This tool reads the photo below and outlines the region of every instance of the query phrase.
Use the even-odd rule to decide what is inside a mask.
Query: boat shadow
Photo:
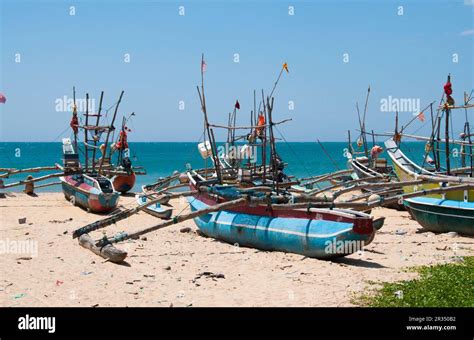
[[[331,262],[343,264],[350,266],[360,267],[365,268],[387,268],[387,267],[376,262],[374,262],[362,259],[356,259],[352,258],[342,257],[343,258],[334,259],[330,260]]]

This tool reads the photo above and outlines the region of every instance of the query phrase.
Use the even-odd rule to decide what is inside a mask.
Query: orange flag
[[[286,62],[283,64],[283,68],[287,71],[285,72],[289,73],[288,66]]]
[[[425,117],[424,112],[420,112],[417,116],[418,119],[422,122],[426,121],[425,120]]]

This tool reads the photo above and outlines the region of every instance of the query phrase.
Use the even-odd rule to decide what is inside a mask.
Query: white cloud
[[[467,36],[474,35],[474,29],[470,29],[465,31],[464,31],[459,34],[462,36]]]

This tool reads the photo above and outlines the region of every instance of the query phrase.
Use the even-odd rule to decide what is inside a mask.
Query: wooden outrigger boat
[[[440,194],[434,194],[429,197],[417,197],[404,200],[404,204],[411,215],[421,226],[428,230],[435,232],[445,232],[454,231],[463,234],[470,235],[474,235],[474,190],[455,191],[451,191]],[[449,176],[439,173],[433,173],[424,169],[413,162],[403,153],[393,139],[389,139],[385,144],[389,155],[392,160],[396,172],[401,181],[407,181],[416,179],[424,176],[437,178],[440,183],[429,183],[403,187],[405,193],[409,193],[421,190],[427,190],[447,186],[451,183],[469,182],[474,183],[474,178]]]
[[[132,162],[128,156],[129,149],[127,133],[131,130],[126,126],[128,119],[125,117],[123,117],[121,130],[118,139],[116,143],[112,144],[111,149],[114,151],[118,151],[117,162],[115,169],[121,172],[123,172],[126,174],[117,174],[112,176],[111,179],[115,189],[121,193],[126,193],[130,191],[134,186],[136,182],[136,169],[132,166]],[[132,113],[129,118],[136,114]],[[144,174],[144,172],[140,172],[140,174]]]
[[[438,108],[437,120],[433,119],[433,131],[425,147],[425,162],[431,152],[433,152],[435,167],[429,170],[416,164],[405,155],[400,148],[399,143],[401,136],[395,129],[395,136],[385,142],[388,153],[394,165],[395,171],[400,181],[407,181],[422,178],[429,178],[438,182],[403,187],[405,193],[446,187],[461,183],[474,183],[473,173],[471,132],[467,120],[463,136],[469,141],[461,141],[463,150],[466,146],[470,148],[471,166],[463,168],[463,171],[453,171],[450,166],[450,137],[449,127],[451,110],[455,108],[464,108],[466,112],[466,120],[470,99],[465,94],[464,107],[455,107],[451,88],[450,75],[444,87],[443,99],[446,95],[446,102]],[[468,189],[435,194],[424,197],[417,197],[405,199],[404,204],[411,215],[421,226],[428,230],[436,232],[448,232],[452,231],[468,235],[474,235],[474,190]],[[446,168],[442,172],[440,163],[439,146],[440,140],[439,133],[441,120],[440,111],[445,115],[445,124]],[[461,151],[463,164],[465,162],[465,152]],[[438,137],[434,138],[437,133]]]
[[[238,206],[230,209],[198,216],[194,220],[201,232],[206,235],[233,244],[265,250],[272,250],[295,253],[310,257],[322,259],[329,259],[348,255],[361,250],[373,240],[376,230],[373,217],[367,214],[347,209],[319,209],[315,208],[297,209],[290,207],[283,209],[273,209],[261,204],[261,206]],[[192,211],[201,210],[225,202],[224,200],[217,200],[210,194],[197,191],[200,193],[187,198]],[[200,184],[206,182],[201,176],[189,173],[191,191],[195,191]],[[236,189],[228,186],[214,187],[218,191],[231,191]],[[376,225],[381,228],[380,223]]]
[[[98,213],[106,213],[115,209],[118,203],[119,197],[119,193],[115,191],[111,182],[106,176],[99,176],[95,178],[90,175],[80,174],[60,177],[60,179],[65,197],[68,200],[74,205],[80,206],[91,212]]]
[[[106,213],[116,208],[119,198],[119,193],[114,188],[111,182],[108,178],[97,173],[93,174],[80,173],[76,174],[69,174],[67,173],[77,171],[80,167],[79,158],[72,145],[71,140],[67,138],[63,140],[63,162],[65,171],[65,175],[59,178],[61,182],[62,188],[65,198],[73,204],[81,207],[91,212],[98,213]]]
[[[270,204],[271,199],[288,195],[293,196],[285,189],[294,185],[283,172],[284,164],[276,152],[272,115],[273,107],[273,91],[283,71],[287,67],[285,63],[270,95],[265,102],[262,90],[262,101],[264,109],[259,115],[259,125],[252,119],[251,131],[247,138],[249,147],[262,145],[262,167],[248,163],[247,168],[241,160],[237,170],[237,183],[233,185],[225,184],[224,177],[233,167],[232,162],[225,162],[227,157],[218,154],[212,127],[228,129],[232,146],[235,139],[235,130],[240,128],[235,126],[235,111],[229,120],[234,122],[227,127],[209,124],[207,115],[203,85],[198,91],[205,122],[205,134],[209,139],[198,145],[203,158],[211,157],[215,168],[215,176],[207,179],[192,171],[188,171],[188,182],[191,190],[198,193],[187,198],[192,211],[205,211],[213,207],[239,197],[239,191],[252,185],[267,192],[268,205],[244,205],[196,216],[194,221],[203,234],[230,243],[266,250],[274,250],[297,253],[310,257],[325,259],[349,255],[360,250],[372,241],[376,232],[373,217],[367,214],[353,210],[336,209],[297,208],[291,205],[275,208]],[[267,136],[270,149],[270,164],[265,164]],[[210,192],[197,190],[202,185],[210,187]],[[252,193],[262,200],[261,192]],[[257,134],[262,142],[257,142]],[[297,200],[295,196],[289,200]],[[257,171],[260,167],[263,172]]]
[[[346,154],[348,168],[354,171],[348,181],[359,179],[367,179],[370,183],[392,181],[398,181],[393,169],[388,163],[387,159],[379,156],[383,152],[383,148],[376,144],[374,132],[370,133],[366,131],[366,126],[365,121],[367,110],[367,106],[370,93],[370,86],[367,93],[364,111],[362,118],[360,113],[358,103],[356,106],[359,122],[360,130],[360,135],[357,140],[357,151],[352,145],[350,129],[348,132],[348,148]],[[383,205],[385,207],[398,210],[404,210],[404,205],[397,202]],[[369,150],[367,139],[368,134],[372,134],[372,148]],[[367,190],[362,188],[362,192],[371,192],[374,194],[380,194],[380,190]],[[402,194],[401,190],[395,194]],[[361,152],[360,148],[364,149]]]
[[[107,145],[109,141],[110,134],[114,129],[114,124],[120,102],[124,93],[123,90],[115,107],[115,111],[111,122],[109,126],[99,126],[99,120],[101,116],[103,93],[102,91],[101,95],[98,114],[93,114],[89,113],[89,95],[86,93],[86,103],[85,122],[81,125],[79,121],[75,97],[75,87],[73,93],[74,102],[72,116],[70,124],[74,134],[74,140],[73,142],[68,138],[63,139],[63,166],[61,167],[64,172],[64,176],[60,177],[62,188],[65,198],[73,204],[95,213],[106,213],[114,210],[117,206],[119,199],[120,193],[116,191],[112,182],[109,177],[105,175],[105,168],[108,168],[109,173],[114,170],[109,167],[110,156],[107,157],[108,152]],[[84,166],[81,165],[78,152],[78,133],[80,127],[84,132],[84,156],[85,154]],[[97,146],[100,136],[103,132],[107,132],[105,143],[99,147]],[[96,150],[98,147],[102,153],[102,157],[96,162]],[[96,117],[96,123],[91,125],[89,121],[90,117]]]

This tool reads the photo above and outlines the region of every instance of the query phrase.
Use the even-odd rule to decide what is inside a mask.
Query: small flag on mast
[[[285,72],[289,73],[288,66],[286,62],[283,64],[283,68],[287,71]]]
[[[426,121],[425,120],[425,117],[424,112],[420,112],[417,116],[418,119],[422,122]]]
[[[4,94],[2,93],[0,93],[0,103],[4,103],[3,104],[6,102],[6,98]]]
[[[205,59],[202,59],[201,70],[203,73],[206,72],[207,68],[207,65],[205,61],[203,60]]]
[[[240,104],[238,100],[237,100],[235,104],[235,108],[238,109],[240,109]]]

